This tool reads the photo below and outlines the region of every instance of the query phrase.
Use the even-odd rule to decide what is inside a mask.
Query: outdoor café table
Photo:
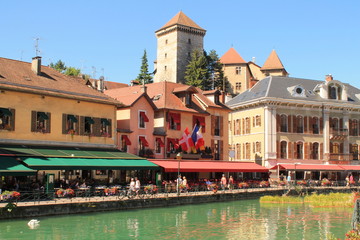
[[[99,196],[103,196],[104,194],[104,190],[108,187],[104,186],[98,186],[96,187],[95,188],[95,195]]]
[[[89,197],[90,195],[90,188],[86,187],[87,188],[78,188],[76,192],[77,196],[80,197]]]

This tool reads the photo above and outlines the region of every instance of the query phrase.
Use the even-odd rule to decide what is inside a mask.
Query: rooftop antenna
[[[40,38],[36,37],[38,38],[33,39],[35,40],[35,44],[36,56],[39,56],[40,54],[39,46],[39,42]]]
[[[94,80],[96,77],[96,67],[92,66],[93,76]]]

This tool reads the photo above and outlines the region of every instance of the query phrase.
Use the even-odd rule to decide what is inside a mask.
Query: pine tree
[[[205,82],[207,78],[207,60],[204,54],[198,50],[194,50],[191,55],[191,59],[188,65],[187,66],[185,73],[185,78],[187,86],[188,85],[190,85],[204,89]]]
[[[208,81],[211,82],[211,88],[212,90],[217,89],[225,91],[229,86],[229,83],[224,75],[222,63],[221,63],[219,58],[215,50],[211,50],[209,54],[208,56],[207,54],[208,64],[208,77],[209,75]]]
[[[138,76],[135,80],[138,84],[141,84],[146,83],[144,84],[152,83],[153,81],[153,79],[151,75],[148,70],[148,63],[146,50],[144,50],[144,54],[142,58],[142,64],[140,70],[140,72]]]

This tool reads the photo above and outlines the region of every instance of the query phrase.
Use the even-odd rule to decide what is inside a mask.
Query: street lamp
[[[176,159],[178,160],[178,168],[177,183],[177,193],[178,197],[180,195],[180,191],[179,190],[180,186],[179,183],[181,179],[180,176],[180,162],[182,158],[182,152],[180,152],[176,155]]]
[[[295,171],[293,172],[295,172],[294,177],[294,182],[295,184],[293,185],[296,185],[296,166],[302,164],[300,162],[296,162],[295,164],[294,162],[295,167]]]

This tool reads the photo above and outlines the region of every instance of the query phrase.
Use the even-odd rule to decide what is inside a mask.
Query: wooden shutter
[[[63,114],[62,117],[62,134],[67,134],[66,123],[67,125],[67,114]]]
[[[304,159],[309,159],[309,144],[310,143],[306,142],[304,144]]]
[[[320,160],[323,160],[323,143],[320,143],[320,148],[319,152],[320,156]]]
[[[219,156],[220,160],[224,159],[223,154],[224,154],[223,145],[224,145],[223,142],[225,141],[219,140],[218,142],[220,151]]]
[[[344,143],[340,143],[340,149],[339,153],[342,154],[344,153]]]
[[[223,130],[224,132],[223,128],[224,129],[223,125],[224,126],[223,120],[223,116],[219,116],[219,120],[220,130],[219,128],[220,132],[219,136],[222,137],[223,135]]]
[[[211,139],[211,148],[213,155],[213,159],[215,159],[215,144],[213,139]]]
[[[324,125],[323,118],[321,118],[319,119],[320,125],[320,134],[324,133],[323,132]]]
[[[293,117],[293,131],[291,132],[296,133],[297,133],[297,118],[294,114]]]
[[[348,128],[349,134],[350,136],[354,136],[354,128],[352,123],[352,119],[349,119],[349,130]]]
[[[51,113],[47,112],[46,114],[48,117],[48,118],[46,122],[46,133],[50,133],[51,131]]]
[[[108,129],[108,137],[111,138],[112,136],[112,119],[108,119],[109,124]]]
[[[292,131],[292,123],[291,125],[292,116],[290,115],[286,116],[288,117],[288,123],[287,130],[290,134]]]
[[[303,120],[304,120],[304,133],[308,133],[308,118],[306,115]]]
[[[313,134],[314,117],[313,119],[313,117],[309,117],[309,133],[312,134]]]
[[[277,114],[276,117],[276,131],[279,132],[280,132],[281,118],[279,114]]]
[[[79,126],[80,126],[79,130],[79,133],[80,135],[84,135],[85,129],[85,118],[84,116],[80,116],[79,123],[80,121]]]
[[[12,116],[10,118],[10,129],[11,131],[15,131],[15,109],[10,109],[10,111],[12,114]]]
[[[279,159],[281,155],[280,154],[280,148],[281,150],[280,145],[280,141],[277,141],[276,145],[277,159]]]
[[[314,155],[312,154],[313,152],[313,143],[310,142],[309,145],[309,159],[314,159]]]
[[[297,142],[294,142],[293,145],[293,158],[296,159],[297,159],[297,154],[298,156],[297,149]]]
[[[292,159],[293,157],[293,153],[292,142],[289,141],[288,144],[288,159]]]
[[[31,132],[36,132],[36,127],[37,113],[36,111],[32,111],[31,114]]]
[[[211,135],[214,136],[215,134],[215,124],[216,124],[215,120],[215,116],[211,116]]]
[[[101,136],[100,130],[101,124],[101,118],[93,118],[94,122],[94,123],[92,127],[92,133],[93,135],[98,137]]]
[[[80,116],[78,115],[76,115],[77,121],[76,125],[75,134],[78,135],[80,134]]]
[[[343,118],[340,118],[339,121],[339,130],[344,129],[344,125]]]
[[[178,114],[179,121],[176,123],[177,130],[181,130],[181,114]]]

